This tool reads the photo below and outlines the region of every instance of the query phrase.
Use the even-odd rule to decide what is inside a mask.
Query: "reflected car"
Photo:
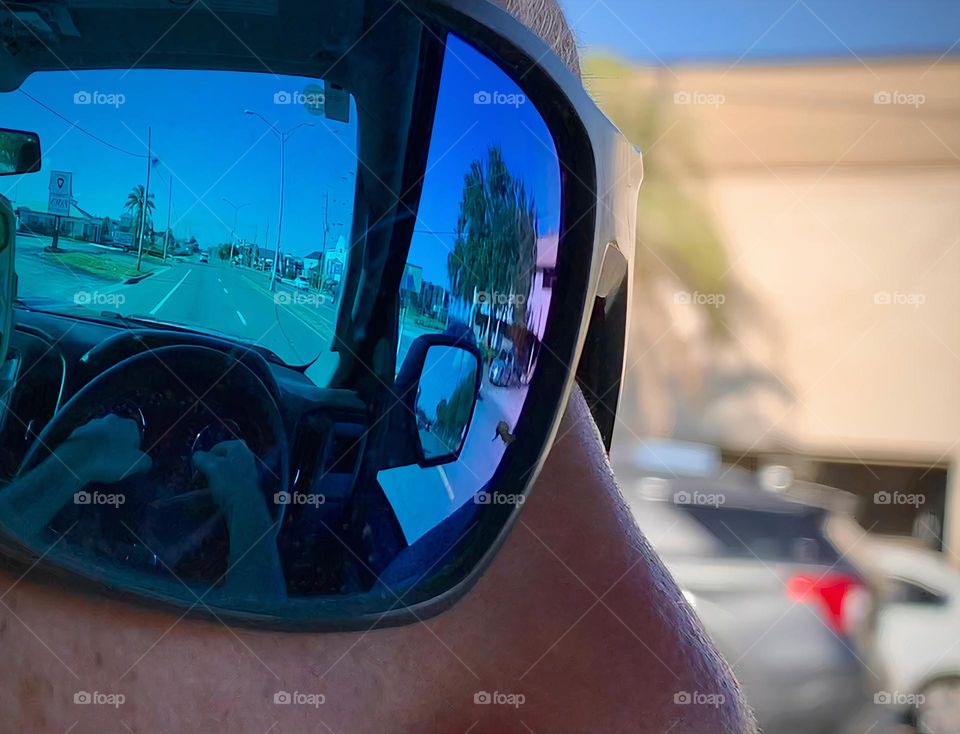
[[[849,561],[824,530],[831,510],[764,490],[750,473],[734,467],[711,477],[638,476],[628,468],[615,467],[635,520],[661,556],[713,640],[734,671],[764,731],[776,734],[860,734],[873,724],[872,733],[886,732],[894,715],[876,704],[874,694],[885,689],[875,651],[875,594],[866,574]]]
[[[515,360],[513,351],[501,350],[498,356],[491,362],[488,376],[491,383],[496,386],[512,388],[524,386],[525,382],[523,372]]]
[[[300,291],[305,291],[309,290],[309,281],[303,277],[299,277],[294,280],[293,284],[294,288]]]

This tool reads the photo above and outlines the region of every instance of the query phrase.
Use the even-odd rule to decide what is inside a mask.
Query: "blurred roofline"
[[[585,58],[607,59],[625,64],[635,68],[668,70],[677,68],[730,67],[734,70],[741,67],[774,66],[828,66],[849,65],[862,66],[867,62],[878,65],[923,62],[933,63],[960,60],[960,46],[950,49],[916,49],[888,52],[881,51],[852,54],[848,53],[797,54],[783,53],[755,54],[741,58],[734,55],[688,55],[673,57],[630,56],[616,50],[594,45],[583,52]]]

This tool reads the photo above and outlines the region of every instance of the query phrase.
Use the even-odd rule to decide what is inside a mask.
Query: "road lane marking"
[[[450,482],[443,469],[442,466],[435,466],[436,469],[441,479],[447,494],[451,502],[455,500],[455,495]]]
[[[159,309],[163,307],[167,301],[176,291],[189,275],[193,271],[190,268],[186,273],[173,287],[164,297],[149,313],[149,315],[155,315]]]
[[[229,295],[228,289],[224,288],[223,289],[224,294]]]
[[[236,313],[239,319],[245,327],[247,323],[242,313],[238,310],[237,309]]]

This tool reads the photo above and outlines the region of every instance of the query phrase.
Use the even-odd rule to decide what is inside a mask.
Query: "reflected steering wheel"
[[[211,346],[177,345],[152,349],[124,358],[82,387],[45,426],[26,453],[18,472],[21,476],[38,465],[77,428],[110,412],[136,420],[141,430],[141,450],[152,456],[154,466],[149,473],[121,480],[103,491],[123,494],[125,501],[111,513],[90,505],[67,504],[47,526],[56,533],[74,526],[69,539],[114,559],[170,570],[184,580],[215,581],[225,573],[229,541],[225,518],[192,466],[193,451],[210,449],[215,442],[242,438],[255,456],[259,485],[273,520],[282,522],[285,504],[274,502],[274,493],[289,491],[289,448],[282,416],[274,396],[280,393],[266,363],[256,370],[232,353]]]

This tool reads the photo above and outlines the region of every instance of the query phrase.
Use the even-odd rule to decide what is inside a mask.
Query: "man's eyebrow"
[[[564,13],[556,0],[494,0],[502,7],[542,38],[560,57],[573,72],[580,76],[579,56],[575,38]]]

